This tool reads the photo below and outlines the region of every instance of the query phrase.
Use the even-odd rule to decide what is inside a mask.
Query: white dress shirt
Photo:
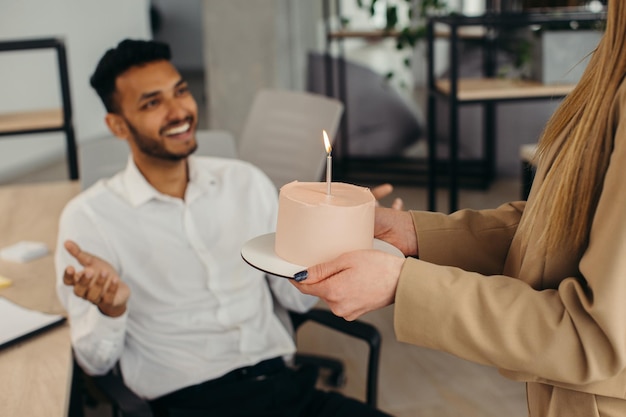
[[[184,200],[161,194],[148,183],[130,158],[126,170],[107,180],[100,181],[68,204],[61,216],[57,249],[55,256],[58,294],[69,314],[72,341],[77,360],[87,373],[96,375],[106,373],[119,360],[126,384],[140,396],[152,399],[184,387],[218,377],[236,368],[247,366],[272,357],[290,355],[295,351],[293,339],[273,312],[272,293],[285,308],[303,312],[316,303],[316,298],[301,294],[284,278],[268,277],[246,264],[240,256],[241,247],[248,239],[276,230],[277,200],[275,187],[261,171],[249,164],[238,160],[201,157],[189,157],[189,180]],[[92,304],[74,295],[73,289],[62,282],[63,272],[67,264],[82,269],[63,247],[65,239],[73,239],[84,249],[108,261],[131,290],[126,313],[117,319],[105,316]]]

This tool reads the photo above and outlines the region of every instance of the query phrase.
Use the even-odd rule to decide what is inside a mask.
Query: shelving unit
[[[350,140],[348,128],[349,108],[347,97],[346,63],[345,58],[344,41],[351,39],[357,39],[373,42],[398,37],[401,33],[396,30],[384,30],[380,29],[364,30],[354,30],[341,27],[331,27],[331,16],[342,16],[342,0],[322,0],[326,39],[325,52],[325,95],[339,99],[344,105],[344,112],[340,126],[338,139],[334,149],[339,152],[335,160],[337,167],[333,173],[340,179],[358,182],[377,182],[387,181],[395,183],[426,184],[427,178],[426,158],[388,157],[356,157],[350,155]],[[336,57],[331,54],[334,45],[337,51]]]
[[[496,78],[497,68],[495,57],[499,30],[517,28],[525,26],[574,21],[585,22],[602,20],[606,18],[605,13],[573,12],[560,12],[547,13],[490,13],[482,16],[470,17],[459,15],[442,16],[430,18],[427,25],[428,65],[428,210],[436,211],[436,189],[439,184],[440,162],[437,153],[437,122],[436,99],[448,100],[449,106],[449,125],[448,150],[446,176],[449,190],[449,212],[458,210],[459,166],[459,110],[462,105],[480,103],[484,110],[484,134],[483,143],[484,155],[479,161],[475,161],[483,181],[488,184],[495,176],[496,116],[496,104],[500,102],[530,100],[560,99],[565,96],[573,89],[575,85],[545,85],[538,82],[523,80],[509,80]],[[484,77],[473,79],[460,79],[459,74],[459,48],[461,28],[478,27],[485,31],[484,44]],[[442,27],[449,32],[449,74],[447,79],[435,79],[434,70],[435,55],[434,40]]]
[[[335,28],[331,25],[331,16],[342,16],[342,0],[323,0],[323,14],[325,25],[326,42],[325,51],[326,55],[325,64],[325,95],[339,99],[344,103],[345,110],[340,127],[338,141],[335,146],[339,156],[334,160],[338,163],[336,174],[339,178],[351,181],[376,183],[386,181],[396,184],[427,185],[428,181],[428,161],[426,157],[408,157],[400,155],[389,157],[358,157],[350,156],[350,139],[348,129],[349,107],[347,101],[347,86],[345,62],[345,55],[343,42],[350,39],[359,39],[371,42],[380,41],[391,38],[397,38],[401,33],[396,30],[358,30],[346,29],[341,27]],[[479,26],[469,26],[458,29],[457,36],[465,40],[473,40],[482,39],[485,35],[484,28]],[[434,36],[444,39],[451,37],[451,32],[448,28],[440,27]],[[473,187],[480,186],[472,174],[466,184]],[[477,171],[475,164],[469,164],[466,171],[471,174]],[[445,161],[438,161],[438,170],[446,170]],[[337,50],[337,56],[330,56],[334,45]]]
[[[55,49],[57,56],[60,88],[61,90],[62,108],[38,110],[24,112],[4,113],[0,114],[0,139],[7,136],[42,133],[60,131],[64,132],[66,137],[66,149],[69,178],[73,180],[78,179],[78,167],[77,152],[72,117],[72,111],[67,61],[65,46],[63,40],[55,38],[36,39],[9,41],[0,41],[0,52],[45,49]]]

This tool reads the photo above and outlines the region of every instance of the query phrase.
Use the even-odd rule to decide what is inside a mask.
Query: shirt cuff
[[[87,315],[87,326],[92,329],[96,329],[104,335],[113,334],[117,334],[125,331],[128,314],[128,308],[121,316],[115,317],[105,316],[98,308],[98,307],[94,305],[90,309]]]

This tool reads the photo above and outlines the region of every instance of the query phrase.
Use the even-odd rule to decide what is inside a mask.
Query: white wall
[[[0,11],[0,40],[13,40],[46,37],[61,37],[65,39],[68,61],[75,131],[78,142],[103,135],[107,133],[103,120],[105,112],[97,96],[89,85],[88,79],[104,51],[114,46],[123,38],[151,38],[148,10],[148,0],[1,0]],[[0,113],[61,106],[56,57],[53,51],[4,52],[0,56]],[[60,133],[0,137],[0,182],[9,180],[15,176],[46,165],[64,155],[65,149],[64,135]]]
[[[321,16],[321,0],[203,0],[203,43],[209,127],[230,131],[238,138],[256,92],[261,88],[304,89],[306,53],[310,49],[316,47],[317,39],[316,24]]]

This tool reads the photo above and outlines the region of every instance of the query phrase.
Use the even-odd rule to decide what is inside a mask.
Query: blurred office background
[[[229,130],[237,139],[256,91],[265,87],[304,90],[310,88],[315,55],[325,52],[324,25],[321,0],[109,0],[105,2],[93,0],[4,0],[0,6],[0,41],[47,37],[62,37],[66,43],[77,144],[110,136],[103,121],[105,111],[87,81],[102,53],[124,38],[156,38],[172,45],[173,61],[188,80],[199,104],[200,128]],[[496,370],[472,364],[447,355],[396,342],[393,333],[393,311],[391,307],[363,317],[379,328],[384,337],[379,386],[381,408],[397,416],[526,416],[524,385],[500,378]],[[344,43],[344,55],[358,72],[361,68],[383,78],[392,71],[393,77],[385,87],[388,91],[380,101],[400,106],[410,119],[409,128],[410,136],[398,152],[411,156],[425,156],[425,57],[423,45],[409,51],[396,51],[393,38],[379,40],[353,39]],[[519,146],[536,141],[547,119],[559,102],[555,101],[503,104],[498,113],[497,177],[486,189],[461,189],[460,207],[489,208],[519,197]],[[58,73],[53,52],[21,51],[0,54],[0,114],[59,106]],[[0,183],[60,180],[67,179],[63,132],[0,138]],[[312,326],[299,340],[301,349],[315,352],[330,351],[346,358],[349,381],[343,391],[361,398],[365,349],[351,341],[325,335]],[[463,137],[462,156],[470,158],[480,152],[481,109],[477,106],[464,109],[461,115]],[[343,0],[343,14],[350,17],[351,28],[379,28],[383,18],[358,7],[355,0]],[[403,198],[408,209],[426,209],[425,188],[408,180],[397,186],[395,195]],[[448,0],[449,10],[476,15],[485,12],[486,2],[481,0]],[[476,58],[469,52],[464,70],[471,74]],[[436,63],[437,74],[443,74],[448,68],[445,59]],[[447,191],[441,188],[438,198],[445,200]],[[413,60],[410,68],[403,64],[407,56]],[[382,126],[380,136],[394,127]],[[105,415],[103,410],[96,408],[93,415]],[[436,44],[445,54],[445,42]]]

